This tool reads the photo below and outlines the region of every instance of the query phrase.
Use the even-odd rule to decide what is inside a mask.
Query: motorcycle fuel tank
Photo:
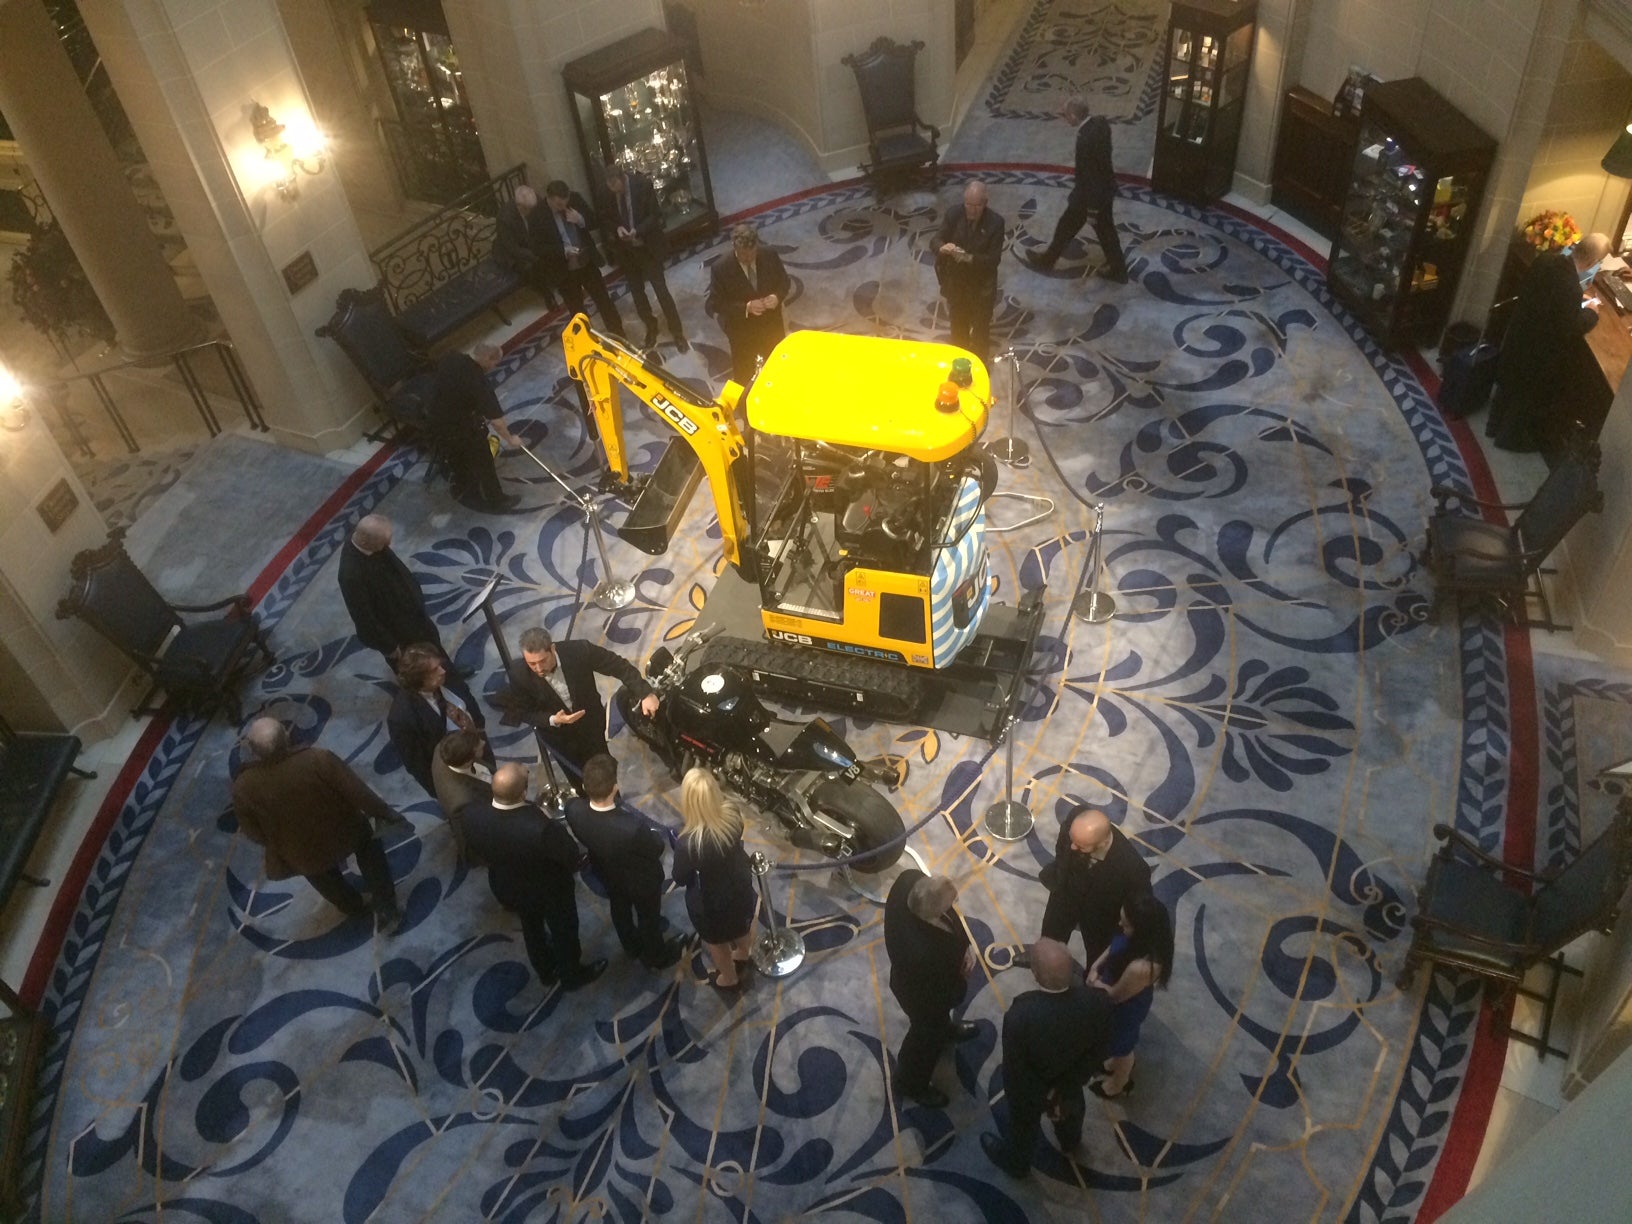
[[[745,673],[733,666],[701,668],[684,679],[676,694],[675,727],[681,733],[728,747],[744,748],[771,719],[753,692],[751,682]]]

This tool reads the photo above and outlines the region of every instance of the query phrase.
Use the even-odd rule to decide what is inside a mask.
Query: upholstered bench
[[[507,326],[510,320],[499,308],[503,300],[522,286],[522,277],[515,271],[501,267],[491,255],[452,278],[442,282],[429,292],[403,308],[396,317],[397,323],[416,344],[427,348],[489,309],[494,310]]]
[[[70,773],[87,779],[96,776],[74,765],[82,740],[71,734],[16,732],[0,718],[0,907],[4,904],[19,881],[42,887],[48,882],[26,873],[27,860],[51,813],[57,795]]]

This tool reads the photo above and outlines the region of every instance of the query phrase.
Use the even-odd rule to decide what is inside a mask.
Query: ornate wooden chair
[[[432,364],[424,352],[412,344],[391,314],[382,289],[378,286],[368,290],[344,289],[338,296],[335,312],[328,323],[316,329],[316,335],[333,340],[347,356],[376,397],[377,406],[389,426],[404,434],[416,433],[424,428],[431,403],[435,380]],[[377,438],[384,430],[369,436]]]
[[[882,35],[861,55],[845,55],[840,62],[852,69],[857,79],[868,132],[870,163],[863,163],[859,169],[878,187],[898,182],[927,167],[933,183],[938,178],[938,128],[922,121],[916,113],[914,66],[917,54],[925,45],[920,39],[904,45]]]
[[[207,717],[224,708],[239,722],[242,718],[239,691],[245,679],[275,659],[245,593],[204,605],[172,605],[157,591],[124,551],[122,528],[113,530],[104,546],[79,553],[71,563],[72,588],[56,609],[59,620],[77,616],[103,636],[150,676],[150,687],[132,714],[155,713],[151,700],[160,689],[181,709]],[[186,621],[181,614],[217,614]]]
[[[1507,865],[1480,849],[1472,840],[1442,824],[1434,826],[1434,834],[1443,844],[1432,860],[1418,899],[1418,912],[1410,922],[1414,933],[1396,984],[1407,990],[1420,964],[1431,964],[1484,978],[1502,1000],[1518,993],[1542,1002],[1540,1032],[1533,1034],[1513,1030],[1509,1035],[1546,1053],[1564,1053],[1548,1043],[1561,974],[1574,971],[1564,964],[1561,949],[1589,930],[1609,930],[1614,924],[1632,872],[1632,800],[1623,800],[1609,827],[1564,868],[1537,874]],[[1550,983],[1545,991],[1529,990],[1522,985],[1529,969],[1546,961],[1551,967]]]
[[[1601,510],[1604,501],[1596,479],[1601,455],[1596,442],[1578,441],[1562,455],[1532,499],[1524,504],[1487,503],[1451,487],[1435,486],[1436,509],[1428,525],[1426,560],[1435,581],[1433,615],[1437,616],[1446,594],[1495,597],[1516,623],[1550,630],[1569,627],[1555,623],[1541,577],[1553,571],[1542,568],[1547,557],[1584,514]],[[1511,526],[1499,526],[1476,516],[1479,510],[1521,511]],[[1529,617],[1528,599],[1536,599],[1541,614],[1538,620]]]

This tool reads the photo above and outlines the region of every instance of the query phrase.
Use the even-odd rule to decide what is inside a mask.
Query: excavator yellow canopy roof
[[[788,334],[768,356],[747,400],[750,426],[765,433],[902,454],[934,463],[955,455],[979,436],[986,421],[991,382],[983,363],[961,348],[946,344],[801,330]],[[972,361],[973,385],[961,391],[957,411],[941,411],[936,405],[938,392],[959,357]]]

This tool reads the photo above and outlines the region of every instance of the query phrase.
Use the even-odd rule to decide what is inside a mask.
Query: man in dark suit
[[[538,253],[536,227],[543,218],[537,194],[530,186],[523,184],[516,188],[512,199],[501,206],[497,214],[493,253],[499,264],[523,277],[543,297],[546,309],[552,309],[558,304],[551,284],[547,281]]]
[[[1524,452],[1555,449],[1571,423],[1562,401],[1569,400],[1570,371],[1586,347],[1585,335],[1597,325],[1597,310],[1583,304],[1582,289],[1610,248],[1610,240],[1601,232],[1585,236],[1568,255],[1557,250],[1536,255],[1524,275],[1498,357],[1497,378],[1486,433],[1500,449]]]
[[[453,494],[485,512],[500,513],[513,509],[520,499],[504,493],[499,483],[488,433],[490,427],[512,449],[520,444],[503,421],[503,410],[487,377],[502,355],[497,345],[478,344],[469,354],[458,351],[447,352],[436,364],[434,387],[428,415],[428,431],[435,447],[448,464]]]
[[[477,866],[484,865],[470,858],[464,829],[465,810],[473,806],[484,807],[490,804],[492,795],[492,752],[481,732],[474,729],[461,730],[447,734],[437,746],[431,768],[433,791],[452,834],[460,859]]]
[[[1091,212],[1097,239],[1106,260],[1099,273],[1116,283],[1128,283],[1128,271],[1112,213],[1116,190],[1109,124],[1103,116],[1092,116],[1087,101],[1074,96],[1065,106],[1061,116],[1076,128],[1075,153],[1075,175],[1072,189],[1048,247],[1039,254],[1028,253],[1024,258],[1033,267],[1044,272],[1052,268],[1067,244],[1079,232]]]
[[[545,186],[544,207],[531,225],[535,246],[544,279],[559,292],[572,314],[583,311],[586,292],[594,302],[606,329],[620,336],[625,333],[621,317],[607,290],[600,268],[604,261],[595,240],[596,218],[593,208],[563,181],[555,179]]]
[[[521,765],[507,764],[494,771],[491,804],[467,808],[465,837],[472,852],[488,864],[489,884],[495,899],[519,918],[529,962],[544,985],[560,980],[564,990],[574,990],[598,978],[608,966],[605,958],[584,964],[579,940],[575,874],[581,858],[581,851],[566,827],[526,800],[527,772]]]
[[[704,310],[718,320],[730,345],[734,380],[745,387],[753,380],[758,362],[765,358],[786,333],[783,308],[791,283],[777,253],[760,245],[758,234],[751,225],[739,224],[732,229],[730,253],[713,259]]]
[[[403,650],[410,645],[426,642],[436,647],[450,673],[446,685],[471,709],[475,700],[452,666],[436,626],[428,614],[423,594],[412,573],[391,549],[394,528],[386,517],[372,513],[360,520],[341,552],[338,567],[338,581],[343,600],[362,644],[379,652],[394,673]]]
[[[543,628],[530,628],[520,636],[522,659],[513,662],[508,674],[508,688],[499,696],[498,705],[533,725],[547,745],[578,774],[590,758],[607,752],[606,709],[595,682],[596,674],[616,679],[639,699],[642,712],[650,718],[658,709],[658,700],[635,666],[598,644],[572,640],[556,643]]]
[[[952,343],[970,351],[984,362],[990,355],[989,331],[996,294],[998,264],[1003,250],[1005,227],[1003,218],[988,207],[987,187],[977,180],[966,187],[961,208],[949,209],[936,238],[936,273],[942,292],[948,303]]]
[[[658,324],[644,288],[650,283],[678,351],[684,354],[689,348],[674,301],[667,285],[664,270],[666,243],[662,211],[650,178],[640,172],[627,172],[615,163],[605,168],[605,189],[597,195],[596,205],[611,258],[624,275],[637,311],[646,329],[642,347],[651,349],[657,342]]]
[[[1050,891],[1042,923],[1042,937],[1068,944],[1074,929],[1081,932],[1085,948],[1085,964],[1092,965],[1117,933],[1122,906],[1151,889],[1151,870],[1132,843],[1101,811],[1084,806],[1075,809],[1062,827],[1057,843],[1055,861],[1043,869],[1041,880]]]
[[[432,767],[438,745],[447,734],[456,731],[482,730],[486,721],[466,688],[462,697],[447,681],[448,671],[440,651],[430,643],[412,644],[400,654],[397,670],[399,687],[387,716],[387,736],[408,771],[430,795],[435,795]]]
[[[668,840],[650,821],[622,804],[618,793],[616,761],[604,752],[589,759],[582,768],[585,796],[572,798],[565,806],[565,817],[575,836],[586,847],[590,862],[606,889],[613,926],[625,953],[655,970],[671,967],[681,956],[679,945],[663,938],[661,908],[664,883],[663,857]]]
[[[1089,989],[1076,973],[1068,951],[1062,943],[1044,937],[1033,946],[1030,961],[1039,989],[1018,996],[1005,1013],[1002,1032],[1003,1086],[1009,1113],[1009,1132],[1006,1139],[988,1131],[980,1136],[981,1147],[997,1166],[1015,1178],[1029,1175],[1043,1112],[1052,1096],[1061,1111],[1054,1130],[1064,1152],[1078,1147],[1085,1110],[1082,1087],[1101,1066],[1110,1043],[1111,1006],[1106,992]]]
[[[958,891],[950,879],[910,868],[899,875],[892,886],[885,905],[884,936],[890,967],[889,986],[909,1022],[897,1056],[899,1092],[933,1109],[945,1108],[950,1098],[929,1082],[939,1055],[948,1042],[962,1042],[978,1036],[978,1025],[952,1021],[949,1011],[964,999],[967,975],[973,967],[975,954],[963,925],[953,907]]]
[[[248,759],[232,784],[232,805],[238,824],[247,837],[264,848],[265,875],[272,881],[302,874],[320,895],[348,915],[357,916],[372,910],[381,928],[393,930],[399,919],[393,879],[375,827],[400,822],[396,813],[332,753],[318,747],[292,748],[284,724],[265,716],[252,721],[241,743]],[[370,904],[343,878],[340,866],[354,855],[370,895]]]

